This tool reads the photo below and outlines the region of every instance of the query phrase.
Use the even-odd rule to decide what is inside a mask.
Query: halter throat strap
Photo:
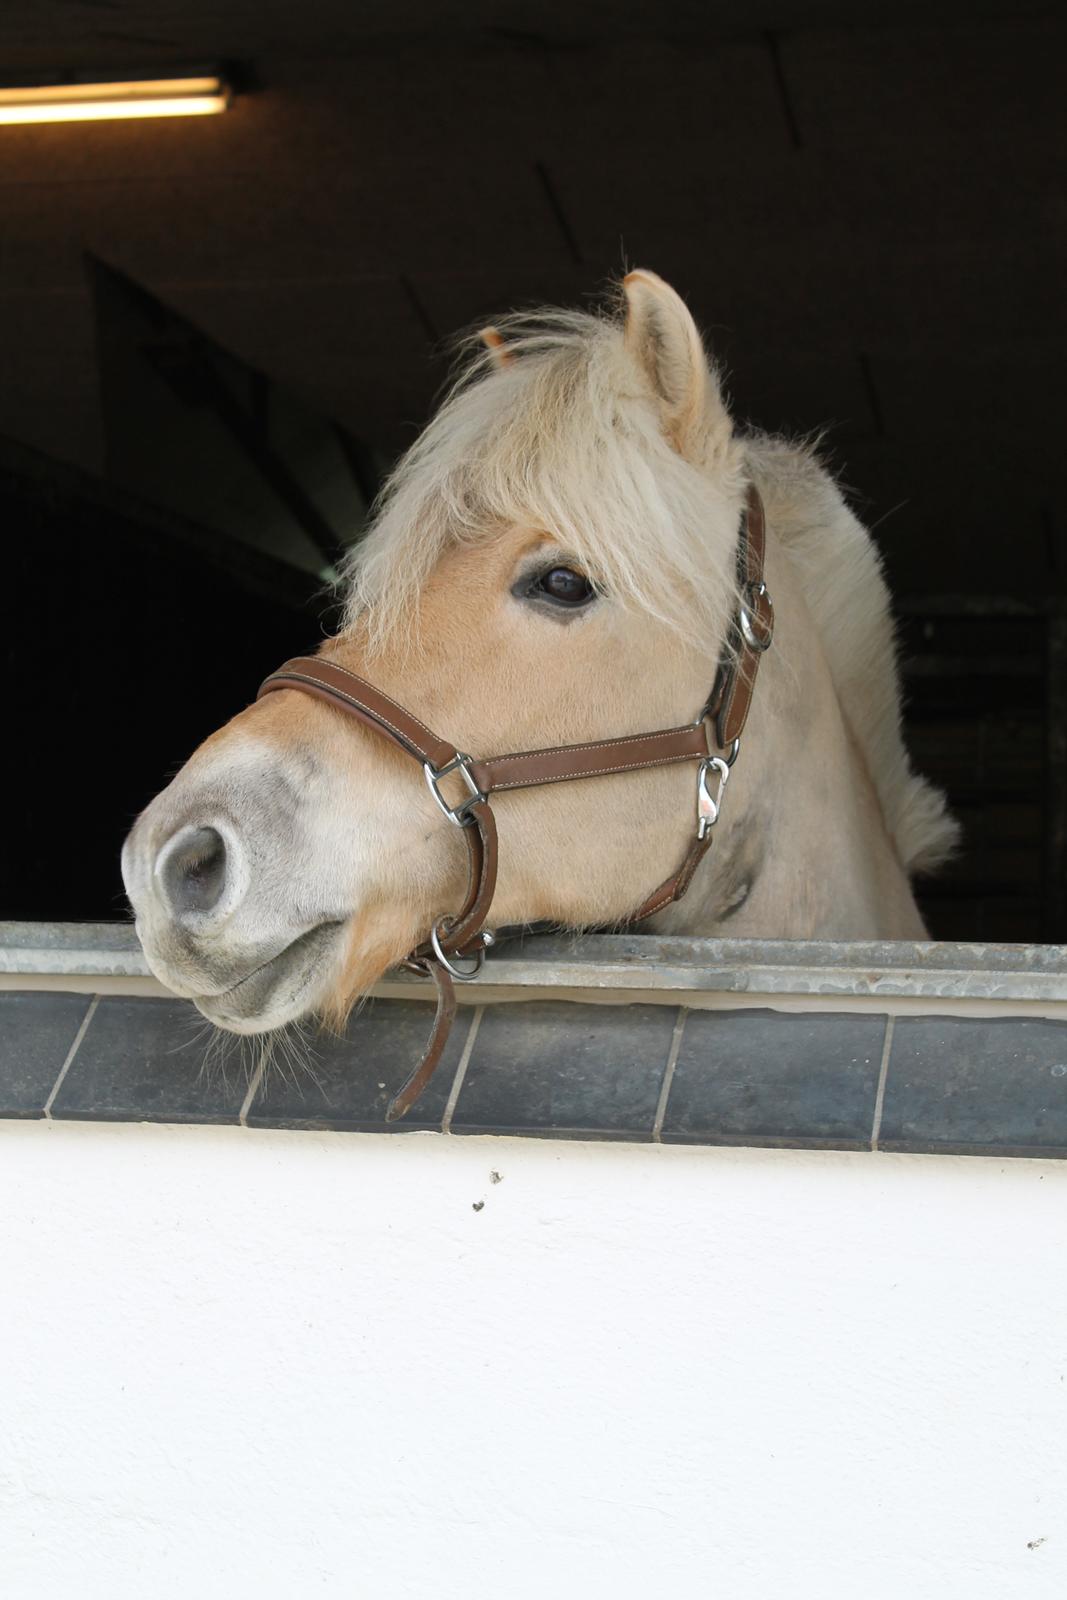
[[[647,733],[478,759],[466,755],[374,685],[325,658],[301,656],[290,659],[264,681],[256,698],[290,688],[320,699],[383,736],[422,766],[431,794],[449,820],[463,829],[468,845],[468,886],[458,915],[433,927],[428,938],[407,956],[405,965],[434,977],[439,1000],[431,1036],[422,1058],[387,1109],[387,1120],[397,1120],[416,1102],[442,1055],[456,1009],[452,980],[474,977],[494,936],[485,928],[496,887],[498,856],[497,830],[490,799],[496,793],[594,777],[610,776],[691,761],[699,762],[697,832],[677,872],[656,888],[627,920],[626,926],[642,921],[683,896],[712,841],[720,801],[750,709],[760,660],[773,639],[774,613],[764,578],[766,527],[762,501],[754,485],[749,485],[738,539],[737,572],[739,600],[709,697],[695,723]],[[463,972],[455,963],[474,958],[474,972]],[[708,785],[713,774],[718,783],[715,796]]]

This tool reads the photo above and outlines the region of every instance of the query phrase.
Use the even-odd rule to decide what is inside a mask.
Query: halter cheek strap
[[[633,926],[683,896],[711,843],[723,793],[751,704],[759,663],[773,638],[773,607],[763,578],[766,538],[764,510],[756,486],[749,485],[737,550],[739,603],[708,700],[695,723],[632,736],[502,755],[481,761],[464,754],[374,685],[321,656],[289,659],[261,685],[257,698],[282,689],[295,689],[322,700],[385,737],[421,765],[432,796],[446,817],[463,830],[468,846],[469,886],[457,916],[432,926],[428,938],[411,952],[404,964],[433,977],[439,998],[432,1031],[424,1055],[386,1110],[389,1122],[404,1115],[425,1088],[444,1050],[456,1007],[453,978],[464,982],[476,976],[493,937],[485,926],[495,892],[498,860],[497,831],[490,799],[493,793],[649,769],[689,761],[698,761],[696,834],[677,872],[654,890],[625,923]],[[471,971],[455,963],[473,960]]]

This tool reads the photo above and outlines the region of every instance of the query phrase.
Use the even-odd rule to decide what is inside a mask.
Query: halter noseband
[[[432,1032],[422,1058],[388,1106],[387,1121],[402,1118],[425,1088],[444,1050],[456,1006],[452,979],[466,982],[476,976],[494,936],[485,926],[496,886],[498,852],[496,823],[489,798],[497,792],[642,770],[688,761],[699,761],[696,834],[677,872],[654,890],[625,923],[638,923],[683,896],[709,847],[722,796],[750,708],[760,659],[773,640],[774,610],[763,577],[766,539],[765,512],[757,489],[749,485],[736,554],[740,600],[708,699],[694,723],[656,732],[510,754],[479,761],[463,753],[367,681],[321,657],[296,657],[286,662],[263,682],[256,699],[278,690],[295,689],[321,699],[384,736],[421,765],[432,796],[447,818],[463,830],[469,846],[469,882],[464,904],[456,917],[432,926],[429,937],[406,957],[405,965],[434,977],[439,997]],[[449,800],[441,786],[447,779],[461,787]],[[476,964],[466,971],[455,963],[472,960]]]

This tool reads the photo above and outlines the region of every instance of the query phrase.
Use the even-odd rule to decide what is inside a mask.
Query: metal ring
[[[719,752],[714,730],[714,719],[706,712],[692,725],[696,727],[704,727],[707,743],[707,759],[709,760]],[[724,758],[726,766],[731,769],[738,756],[741,743],[740,736],[736,736],[732,742],[727,753]]]
[[[774,626],[774,608],[769,592],[765,583],[761,581],[757,584],[747,584],[745,591],[745,599],[739,607],[738,617],[740,629],[744,639],[750,648],[762,654],[769,649],[773,640]],[[765,632],[759,634],[753,624],[758,620],[758,605],[761,600],[765,601],[769,615]]]
[[[454,965],[442,948],[438,926],[434,925],[431,930],[430,937],[431,948],[437,961],[456,981],[463,982],[473,981],[479,974],[484,963],[486,950],[493,941],[493,936],[486,929],[481,936],[483,941],[480,949],[469,957],[460,958],[473,960],[475,964],[472,970],[464,971]]]

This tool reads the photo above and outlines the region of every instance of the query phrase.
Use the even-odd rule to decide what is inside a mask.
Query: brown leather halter
[[[651,733],[508,754],[479,761],[463,753],[367,681],[321,657],[297,657],[288,661],[264,681],[257,696],[292,688],[321,699],[378,732],[421,763],[431,793],[448,820],[463,829],[469,846],[469,886],[459,915],[432,927],[428,939],[411,952],[404,965],[434,977],[439,1000],[430,1039],[419,1063],[388,1106],[388,1121],[402,1117],[417,1100],[441,1058],[455,1012],[454,978],[464,982],[476,976],[494,936],[485,926],[495,890],[497,871],[497,833],[490,796],[509,790],[647,769],[687,761],[699,762],[696,834],[677,872],[654,890],[625,923],[638,923],[683,896],[712,841],[712,830],[751,703],[760,659],[773,640],[773,606],[763,578],[766,537],[764,507],[754,484],[749,486],[739,535],[737,565],[740,600],[708,699],[694,723]],[[474,959],[474,969],[462,971],[454,963]],[[441,788],[446,779],[454,786],[451,801]],[[714,773],[717,788],[713,795],[708,781]]]

